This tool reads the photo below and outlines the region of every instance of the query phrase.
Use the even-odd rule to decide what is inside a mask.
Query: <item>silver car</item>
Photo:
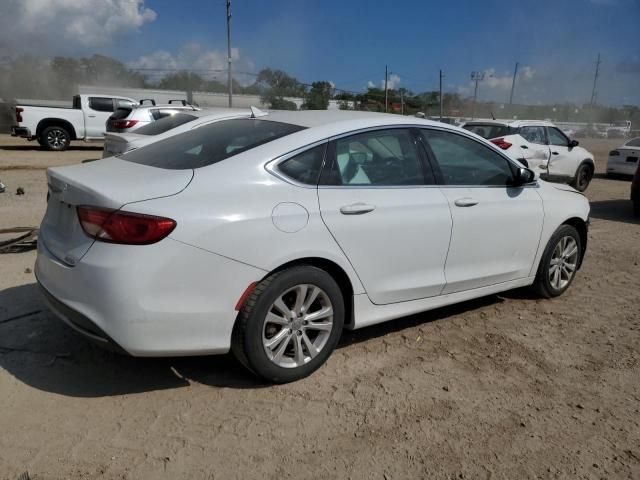
[[[171,100],[169,104],[157,105],[151,100],[151,105],[145,105],[141,100],[141,104],[132,106],[118,108],[109,118],[106,123],[106,132],[112,132],[125,133],[132,132],[140,128],[163,118],[169,117],[178,113],[191,112],[200,110],[183,100]]]
[[[207,110],[195,111],[182,111],[144,126],[134,132],[128,133],[106,132],[105,138],[103,158],[122,154],[141,147],[183,132],[224,119],[248,117],[259,110],[242,109],[212,108]]]

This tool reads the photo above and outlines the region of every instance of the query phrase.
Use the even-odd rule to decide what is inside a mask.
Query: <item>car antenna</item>
[[[255,118],[264,116],[268,115],[268,113],[261,110],[256,107],[252,106],[250,106],[251,116],[250,118]]]

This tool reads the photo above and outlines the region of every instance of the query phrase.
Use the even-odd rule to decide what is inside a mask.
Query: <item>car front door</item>
[[[106,122],[114,110],[113,98],[103,97],[88,97],[88,104],[84,107],[85,129],[87,138],[102,138],[106,129]]]
[[[565,181],[573,178],[576,172],[577,167],[582,159],[578,157],[576,150],[569,148],[570,139],[561,131],[555,127],[548,127],[546,128],[550,146],[551,154],[549,165],[549,175],[551,179],[565,180]]]
[[[516,169],[515,165],[489,147],[470,137],[456,133],[433,129],[422,129],[422,135],[426,149],[432,159],[441,188],[449,203],[453,222],[452,235],[445,267],[446,285],[442,294],[448,294],[529,277],[537,251],[543,223],[543,210],[542,201],[534,185],[511,187]]]
[[[415,131],[404,128],[387,128],[367,131],[332,140],[329,145],[318,191],[320,209],[323,220],[338,244],[355,269],[371,301],[376,304],[386,304],[424,298],[439,295],[445,285],[444,266],[450,239],[452,220],[447,200],[435,184],[433,173],[418,145]]]
[[[519,129],[519,134],[524,140],[520,146],[524,157],[527,162],[528,167],[537,173],[542,175],[547,173],[548,164],[550,153],[546,134],[544,126],[524,126]]]

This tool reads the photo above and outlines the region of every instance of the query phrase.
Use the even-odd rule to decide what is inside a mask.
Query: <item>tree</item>
[[[295,103],[284,99],[285,96],[296,97],[302,97],[305,92],[305,88],[299,81],[280,70],[274,70],[267,68],[260,71],[257,78],[257,82],[267,85],[261,94],[261,101],[273,109],[297,109]]]
[[[302,107],[303,108],[309,110],[326,110],[328,107],[332,89],[332,85],[326,81],[316,81],[318,82],[313,82],[310,90]]]

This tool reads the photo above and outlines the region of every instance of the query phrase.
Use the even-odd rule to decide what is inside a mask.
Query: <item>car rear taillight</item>
[[[613,150],[609,152],[609,156],[619,156],[620,154],[620,152],[616,150]]]
[[[18,122],[19,123],[23,121],[22,115],[21,115],[24,110],[23,108],[17,107],[15,109],[15,114],[16,122]]]
[[[504,138],[496,138],[489,141],[504,150],[506,150],[512,146],[512,144],[504,140]]]
[[[98,241],[121,244],[140,245],[146,245],[156,243],[169,235],[176,226],[176,222],[168,218],[136,213],[111,210],[98,207],[86,206],[79,206],[77,210],[79,220],[84,231],[88,236]]]
[[[118,129],[126,129],[130,128],[134,126],[138,123],[138,120],[117,120],[112,123],[113,127],[114,127]]]

